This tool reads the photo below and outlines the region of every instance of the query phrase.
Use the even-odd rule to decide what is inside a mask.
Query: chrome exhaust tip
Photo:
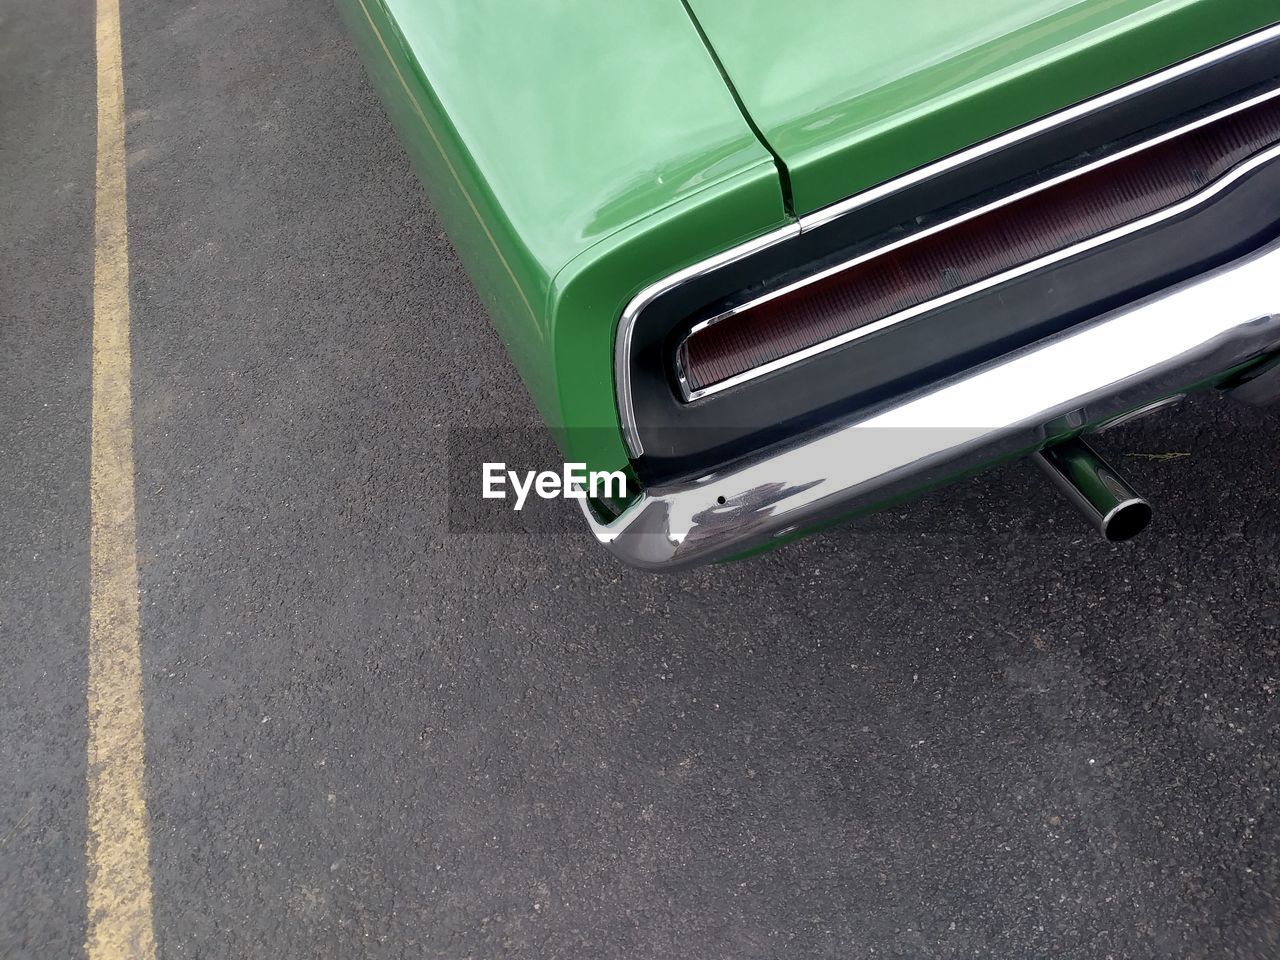
[[[1120,542],[1135,537],[1147,527],[1153,515],[1150,505],[1095,451],[1081,439],[1076,437],[1033,454],[1033,459],[1072,503],[1109,542]]]

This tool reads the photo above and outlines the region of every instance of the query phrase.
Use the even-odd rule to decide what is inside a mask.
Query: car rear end
[[[946,55],[929,56],[899,84],[928,75],[917,104],[884,109],[884,90],[860,93],[864,117],[846,103],[805,112],[791,100],[768,101],[768,77],[803,62],[796,50],[744,77],[739,33],[716,26],[722,4],[696,1],[689,6],[714,54],[775,160],[793,217],[790,223],[678,270],[639,291],[618,314],[613,361],[620,429],[643,494],[619,511],[592,507],[588,517],[598,537],[632,565],[666,570],[741,554],[856,512],[872,509],[1007,458],[1047,449],[1126,416],[1164,406],[1190,389],[1227,385],[1262,401],[1271,397],[1271,363],[1280,344],[1280,30],[1264,25],[1278,13],[1250,3],[1144,4],[1105,37],[1145,40],[1151,59],[1184,49],[1169,25],[1219,13],[1214,29],[1234,38],[1042,114],[1019,102],[1025,121],[925,163],[909,166],[927,137],[898,152],[903,172],[834,200],[842,170],[848,184],[866,176],[868,143],[903,143],[901,129],[931,116],[937,144],[987,130],[988,114],[957,108],[965,99],[1024,91],[1057,75],[1067,54],[1040,48],[1022,68],[981,69],[970,61],[948,82]],[[1010,29],[1043,44],[1069,6],[1081,16],[1118,5],[1060,4],[1039,34],[1034,19]],[[1077,27],[1074,51],[1100,40]]]

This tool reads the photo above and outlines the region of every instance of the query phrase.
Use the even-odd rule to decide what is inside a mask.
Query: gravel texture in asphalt
[[[661,579],[621,569],[574,523],[550,532],[457,532],[448,518],[449,429],[535,424],[529,403],[328,2],[123,2],[139,552],[154,920],[161,957],[651,958],[1266,958],[1280,955],[1280,713],[1280,500],[1276,493],[1280,416],[1207,395],[1099,441],[1157,507],[1152,531],[1130,545],[1103,544],[1028,464],[1018,463],[760,558]],[[0,957],[75,957],[85,936],[85,697],[94,104],[92,8],[81,3],[4,0],[0,4],[0,659]],[[533,458],[555,462],[549,438],[532,428]]]

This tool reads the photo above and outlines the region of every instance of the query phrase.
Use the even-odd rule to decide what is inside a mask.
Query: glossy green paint
[[[788,170],[795,212],[805,214],[963,148],[1280,20],[1279,0],[787,0],[687,0],[751,117]]]
[[[648,283],[787,222],[788,213],[774,156],[757,137],[680,0],[604,3],[594,0],[546,0],[525,4],[483,0],[338,0],[354,39],[436,209],[545,421],[553,428],[567,459],[584,461],[593,469],[618,469],[627,459],[618,425],[612,367],[615,328],[624,304]],[[951,0],[796,0],[781,5],[756,0],[689,0],[753,121],[787,165],[797,209],[805,213],[928,161],[1266,24],[1280,13],[1277,0],[986,0],[981,7]]]
[[[708,254],[783,224],[785,215],[775,164],[744,118],[680,2],[602,3],[597,0],[541,0],[535,3],[466,0],[341,0],[340,5],[363,59],[446,229],[545,420],[554,428],[567,458],[610,470],[626,463],[613,392],[612,353],[616,320],[627,300],[643,286]]]

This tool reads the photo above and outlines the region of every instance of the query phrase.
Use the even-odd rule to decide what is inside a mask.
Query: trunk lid
[[[779,163],[795,214],[802,215],[983,140],[1276,22],[1275,0],[986,0],[980,5],[944,0],[733,0],[686,0],[748,117]]]

